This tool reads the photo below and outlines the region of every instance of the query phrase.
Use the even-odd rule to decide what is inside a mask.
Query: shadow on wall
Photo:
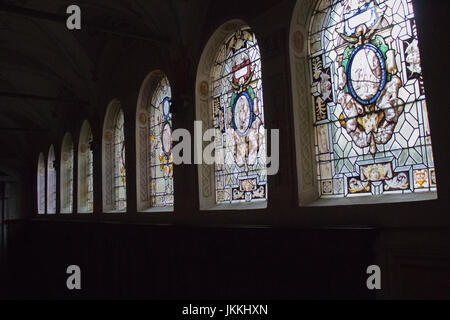
[[[0,171],[0,298],[5,294],[5,288],[4,284],[6,279],[6,261],[7,257],[6,253],[7,243],[7,222],[9,218],[16,216],[17,206],[17,190],[18,184],[9,176]]]

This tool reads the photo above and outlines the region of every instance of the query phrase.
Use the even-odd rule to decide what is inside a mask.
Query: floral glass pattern
[[[318,177],[321,197],[342,197],[364,195],[376,195],[398,193],[408,193],[436,190],[436,179],[418,41],[412,0],[323,0],[318,3],[311,22],[309,38],[309,53],[315,121],[315,140]]]
[[[249,27],[242,27],[226,39],[218,52],[215,63],[211,71],[211,76],[213,80],[212,97],[212,115],[215,132],[215,170],[216,200],[218,204],[225,203],[248,202],[267,200],[266,145],[264,123],[263,91],[261,75],[261,66],[260,51],[255,35]]]

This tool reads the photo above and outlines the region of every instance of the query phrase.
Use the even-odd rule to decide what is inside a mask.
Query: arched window
[[[72,137],[70,133],[66,133],[63,140],[61,151],[60,174],[60,179],[61,209],[61,213],[73,213],[73,179],[74,149]]]
[[[214,170],[211,166],[203,165],[199,171],[199,179],[201,183],[201,192],[200,201],[202,209],[223,208],[252,208],[265,207],[267,198],[266,147],[266,140],[264,126],[263,88],[262,82],[260,50],[254,33],[246,24],[239,20],[234,20],[225,24],[218,29],[207,44],[201,59],[197,76],[198,93],[197,98],[197,113],[203,122],[203,129],[213,128],[215,133],[215,159]]]
[[[318,2],[311,19],[309,33],[308,57],[313,109],[315,150],[316,158],[318,190],[320,198],[357,198],[361,196],[381,196],[388,201],[390,195],[393,200],[418,200],[436,196],[434,191],[425,195],[419,192],[436,190],[436,179],[419,49],[413,6],[411,0],[337,0],[331,1],[323,0]],[[301,29],[293,34],[294,50],[301,46]]]
[[[115,124],[114,133],[114,151],[115,155],[114,162],[114,169],[115,191],[115,207],[119,210],[126,208],[126,184],[125,161],[125,154],[124,131],[124,116],[122,110],[120,110],[117,116]]]
[[[93,138],[91,128],[88,121],[84,121],[81,130],[78,151],[78,212],[83,213],[93,213],[93,157],[92,144]]]
[[[139,99],[136,117],[137,171],[138,181],[137,185],[138,207],[138,211],[145,211],[151,209],[157,211],[173,211],[174,199],[173,162],[172,149],[172,135],[171,88],[167,78],[161,71],[154,71],[145,80],[142,86]]]
[[[126,210],[126,178],[125,155],[124,122],[124,115],[119,100],[113,100],[109,105],[105,119],[104,129],[103,148],[103,207],[105,212],[122,212]]]
[[[56,214],[56,185],[55,152],[52,144],[49,149],[47,161],[47,214]]]
[[[44,156],[41,152],[39,155],[37,171],[37,204],[38,214],[45,214],[45,165]]]

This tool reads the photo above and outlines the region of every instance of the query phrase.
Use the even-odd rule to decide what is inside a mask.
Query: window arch
[[[125,154],[124,116],[119,100],[114,99],[109,105],[105,119],[103,134],[103,192],[103,207],[105,212],[120,212],[126,210],[126,177]]]
[[[56,214],[56,166],[54,146],[52,144],[49,149],[47,161],[47,214]]]
[[[158,211],[172,211],[174,203],[173,156],[172,155],[172,138],[171,87],[167,77],[160,71],[153,71],[145,80],[140,91],[136,116],[137,173],[137,202],[139,211],[153,210]]]
[[[383,201],[406,199],[419,200],[436,197],[436,179],[422,72],[413,6],[411,0],[338,0],[330,1],[322,0],[317,2],[310,21],[307,53],[303,49],[304,29],[300,26],[291,26],[292,37],[291,50],[296,65],[301,64],[301,59],[306,59],[309,71],[309,78],[307,82],[311,84],[312,117],[313,121],[315,164],[317,168],[317,180],[318,198],[342,198],[353,201],[362,196],[374,196],[373,200],[383,195]],[[293,77],[294,87],[299,86],[298,75]],[[431,191],[426,194],[422,191]]]
[[[39,155],[38,161],[37,172],[37,208],[38,214],[45,214],[45,183],[46,185],[45,178],[45,163],[44,156],[41,152]]]
[[[197,115],[202,121],[203,130],[213,128],[215,133],[215,165],[201,164],[199,172],[201,209],[222,209],[265,208],[267,203],[266,142],[264,126],[264,113],[260,50],[254,32],[241,20],[232,20],[219,28],[212,36],[202,54],[197,75],[197,95],[196,99]]]
[[[60,213],[73,213],[73,179],[74,171],[73,173],[74,159],[74,148],[73,141],[72,137],[70,133],[66,133],[64,137],[61,150],[60,173],[60,180],[61,208]]]
[[[94,156],[92,148],[93,138],[92,131],[89,123],[86,119],[82,125],[80,135],[78,149],[78,212],[83,213],[92,213],[93,211],[94,200],[93,195],[93,158]]]

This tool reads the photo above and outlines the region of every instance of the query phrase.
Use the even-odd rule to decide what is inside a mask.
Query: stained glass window
[[[49,150],[48,154],[47,167],[47,214],[56,214],[56,179],[55,158],[55,154],[53,144]]]
[[[89,145],[87,155],[88,155],[88,159],[86,177],[87,199],[87,206],[88,212],[93,212],[94,201],[93,194],[93,151],[91,147],[93,142],[93,139],[92,132],[89,132]]]
[[[418,41],[412,0],[323,0],[318,2],[310,28],[309,43],[312,89],[315,118],[315,137],[318,178],[322,197],[341,197],[365,195],[400,194],[436,190],[436,179]]]
[[[120,109],[117,115],[115,123],[114,132],[114,202],[116,210],[122,210],[126,209],[126,181],[125,158],[124,128],[124,115],[122,109]]]
[[[45,212],[45,166],[44,157],[42,153],[39,156],[37,172],[37,204],[38,214],[44,214]]]
[[[78,196],[78,208],[79,212],[86,212],[88,213],[93,212],[93,153],[92,148],[93,138],[91,128],[88,122],[86,120],[83,124],[80,136],[79,150],[78,155],[78,160],[79,180],[78,187],[79,191]]]
[[[61,157],[61,213],[72,213],[73,207],[73,170],[74,156],[73,143],[70,134],[66,134],[64,138],[63,143]]]
[[[259,47],[255,35],[249,27],[242,27],[226,39],[218,52],[215,64],[212,68],[211,75],[213,80],[212,99],[212,109],[213,123],[215,131],[215,155],[216,203],[231,203],[267,200],[266,147],[264,125],[263,93],[261,75],[261,64]]]
[[[149,128],[150,140],[150,170],[151,182],[150,187],[152,207],[164,207],[173,206],[174,200],[173,162],[172,149],[172,124],[171,101],[171,88],[167,77],[163,77],[157,86],[151,101]]]

